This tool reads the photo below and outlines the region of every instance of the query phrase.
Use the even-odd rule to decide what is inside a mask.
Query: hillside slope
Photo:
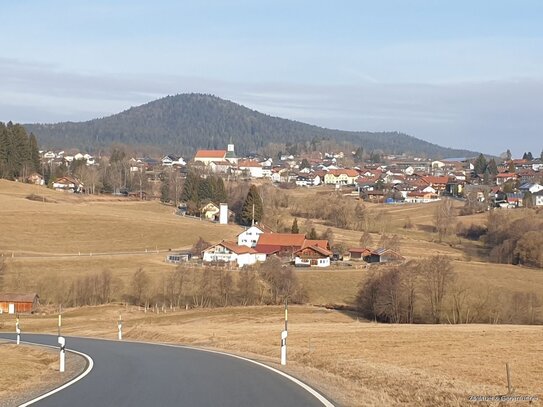
[[[284,143],[307,142],[320,139],[332,139],[351,142],[364,147],[366,151],[379,150],[389,153],[411,153],[435,157],[474,156],[474,152],[442,147],[399,132],[352,132],[328,129],[295,121],[270,116],[247,108],[238,104],[209,95],[195,94],[183,94],[174,96],[168,96],[108,117],[78,123],[68,122],[53,124],[25,124],[26,129],[34,133],[43,148],[70,148],[74,147],[91,151],[108,146],[112,143],[121,143],[135,145],[153,145],[169,153],[192,154],[197,148],[224,148],[227,143],[234,142],[239,153],[255,151],[269,143]]]

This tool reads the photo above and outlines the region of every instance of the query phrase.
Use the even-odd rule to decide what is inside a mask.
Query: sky
[[[305,1],[289,0],[103,1],[7,0],[0,3],[0,121],[52,123],[62,121],[82,121],[113,114],[164,96],[192,92],[212,94],[273,115],[342,130],[399,131],[437,144],[498,155],[509,148],[516,157],[529,150],[537,157],[543,148],[543,0],[455,0]]]

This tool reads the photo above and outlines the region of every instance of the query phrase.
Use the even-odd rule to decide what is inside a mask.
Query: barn
[[[0,311],[5,312],[10,314],[21,313],[32,313],[36,311],[39,304],[39,296],[35,293],[24,294],[18,293],[0,293]]]

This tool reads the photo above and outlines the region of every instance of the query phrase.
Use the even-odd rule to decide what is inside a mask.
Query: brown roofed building
[[[222,162],[226,161],[227,150],[198,150],[194,158],[194,162],[201,162],[206,166],[213,162]]]
[[[281,257],[293,257],[295,252],[304,247],[305,238],[305,234],[275,233],[264,233],[259,236],[258,242],[255,248],[259,253],[267,253],[271,251],[277,254]]]
[[[14,293],[2,293],[0,296],[0,311],[12,314],[21,313],[32,313],[36,311],[39,304],[39,296],[35,293],[26,294]]]
[[[319,267],[330,267],[330,259],[333,253],[329,250],[325,248],[314,245],[312,246],[306,246],[299,250],[294,253],[295,257],[294,264],[298,267],[310,267],[314,266]]]
[[[350,255],[350,258],[354,260],[359,260],[357,259],[363,260],[371,255],[371,249],[365,248],[350,248],[348,251]]]

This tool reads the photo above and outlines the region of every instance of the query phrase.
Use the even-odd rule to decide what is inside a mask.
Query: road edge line
[[[269,370],[286,378],[305,390],[313,396],[326,407],[336,407],[335,405],[319,392],[299,379],[287,373],[261,362],[256,361],[246,357],[217,350],[196,347],[187,345],[183,345],[164,343],[159,343],[143,341],[129,340],[118,341],[118,343],[124,342],[129,343],[171,347],[198,351],[217,354],[239,359],[259,366]],[[114,339],[92,338],[106,341],[111,341],[116,342]],[[85,337],[77,337],[84,339]],[[91,338],[85,338],[90,340]]]
[[[25,407],[29,406],[50,396],[74,384],[85,377],[92,371],[94,364],[92,357],[82,352],[77,351],[69,349],[65,349],[69,352],[75,353],[83,357],[87,360],[87,367],[83,372],[66,383],[47,392],[41,395],[22,404],[18,405],[18,407]],[[22,344],[26,344],[35,346],[39,346],[57,349],[57,346],[36,343],[25,341],[21,341]],[[13,341],[15,340],[7,339]]]
[[[296,384],[312,395],[316,398],[326,407],[335,407],[335,405],[325,397],[316,390],[307,384],[293,376],[287,373],[261,362],[256,361],[245,357],[221,351],[199,348],[190,346],[169,344],[162,344],[160,345],[167,346],[183,348],[205,352],[213,353],[223,355],[235,358],[246,361],[267,369],[284,377],[288,379]]]

